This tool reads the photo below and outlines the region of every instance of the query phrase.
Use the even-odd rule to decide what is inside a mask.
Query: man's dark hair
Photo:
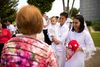
[[[2,23],[2,28],[7,28],[6,24],[4,23]]]
[[[11,20],[7,20],[7,23],[8,21],[11,25],[13,21]]]
[[[60,16],[66,16],[64,17],[68,18],[68,14],[69,13],[64,12],[60,13]]]
[[[7,20],[5,19],[1,19],[2,28],[7,28],[6,24]]]

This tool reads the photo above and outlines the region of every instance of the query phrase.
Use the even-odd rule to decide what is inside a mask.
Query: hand
[[[77,48],[76,52],[77,51],[78,52],[79,51],[83,52],[83,49],[81,48]]]
[[[69,59],[70,58],[69,54],[69,50],[70,49],[66,48],[66,58]]]
[[[55,44],[57,44],[61,43],[61,41],[55,37],[53,35],[52,40]]]
[[[2,34],[2,30],[0,28],[0,36]]]
[[[70,57],[67,53],[66,57],[67,61],[71,58]]]

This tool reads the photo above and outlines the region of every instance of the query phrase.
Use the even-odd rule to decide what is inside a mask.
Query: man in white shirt
[[[64,67],[65,66],[66,58],[66,46],[64,44],[66,38],[69,31],[69,28],[67,24],[66,23],[67,17],[68,19],[68,14],[64,12],[63,11],[60,15],[60,19],[59,22],[60,24],[58,28],[58,32],[57,37],[53,36],[52,38],[52,42],[55,44],[54,47],[53,47],[57,56],[58,62],[59,67]]]
[[[11,21],[7,21],[7,29],[9,29],[13,37],[15,37],[16,33],[16,29],[12,23]]]
[[[51,42],[49,38],[47,32],[48,34],[48,23],[49,25],[46,14],[44,14],[43,17],[43,28],[44,40],[47,44],[51,45]]]

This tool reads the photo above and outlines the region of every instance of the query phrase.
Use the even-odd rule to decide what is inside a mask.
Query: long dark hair
[[[81,33],[84,29],[85,28],[84,23],[84,17],[81,15],[77,15],[73,17],[75,18],[73,19],[78,19],[80,22],[80,27],[78,33]],[[75,30],[73,26],[72,31],[76,31]]]

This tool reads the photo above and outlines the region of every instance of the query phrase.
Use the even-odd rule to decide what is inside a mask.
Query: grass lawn
[[[88,27],[88,28],[90,32],[94,42],[96,47],[100,47],[100,32],[92,32],[90,31],[90,27]]]
[[[91,35],[94,41],[96,47],[100,47],[100,33],[91,32]]]

